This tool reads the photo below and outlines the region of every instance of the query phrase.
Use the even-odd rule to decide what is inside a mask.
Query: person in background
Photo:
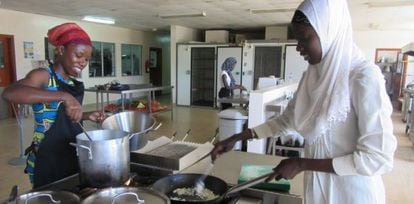
[[[237,63],[237,60],[233,57],[228,57],[223,63],[221,68],[222,70],[221,76],[222,80],[222,87],[219,92],[219,98],[222,98],[234,95],[234,91],[235,89],[246,90],[242,85],[236,85],[235,83],[236,81],[233,76],[232,72],[234,68]],[[231,103],[221,103],[221,109],[224,110],[233,106]]]
[[[397,144],[393,131],[391,116],[392,112],[392,107],[385,89],[385,83],[379,67],[365,59],[362,55],[358,47],[354,44],[351,20],[346,0],[306,0],[297,8],[291,23],[293,33],[298,42],[297,49],[304,58],[308,61],[309,65],[301,80],[297,91],[286,109],[280,117],[273,118],[258,126],[244,131],[218,143],[211,153],[213,161],[223,153],[229,151],[234,144],[239,140],[256,138],[277,137],[290,130],[297,130],[305,138],[305,158],[285,158],[273,170],[273,174],[267,179],[291,179],[300,173],[304,172],[304,184],[305,204],[372,204],[385,203],[385,192],[381,175],[392,170],[393,166],[393,159]]]
[[[391,68],[390,66],[389,66],[385,66],[383,70],[383,73],[385,81],[385,85],[387,93],[388,94],[391,101],[392,101],[393,93],[392,75]]]
[[[87,119],[97,122],[103,120],[104,116],[102,112],[83,112],[82,103],[84,92],[84,87],[83,83],[75,79],[87,65],[90,59],[92,50],[92,43],[87,33],[75,23],[64,23],[53,28],[48,31],[48,40],[52,45],[56,46],[57,55],[54,63],[48,69],[40,68],[32,70],[22,79],[6,88],[2,95],[3,98],[12,103],[25,104],[32,104],[35,122],[33,140],[31,146],[24,151],[27,155],[27,164],[25,171],[29,176],[33,189],[77,173],[79,170],[75,147],[69,145],[70,142],[76,142],[75,136],[83,131],[80,126],[81,121]]]

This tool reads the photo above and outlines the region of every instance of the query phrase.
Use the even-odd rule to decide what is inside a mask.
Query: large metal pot
[[[82,133],[76,136],[77,144],[71,143],[71,145],[76,146],[80,170],[80,174],[81,184],[86,186],[102,188],[102,187],[119,186],[123,184],[129,177],[129,164],[130,160],[129,143],[129,137],[128,133],[120,130],[94,130],[86,132],[92,140],[91,142],[84,133]]]
[[[70,192],[62,191],[41,191],[37,192],[32,192],[23,194],[18,196],[16,200],[10,203],[21,204],[43,204],[47,203],[72,204],[76,204],[80,203],[80,198],[76,195]]]
[[[82,201],[82,204],[112,204],[116,203],[129,204],[169,204],[170,200],[164,195],[160,193],[147,188],[125,187],[119,187],[115,188],[110,188],[104,189],[93,194],[88,197]]]
[[[133,111],[124,111],[126,112],[121,112],[108,117],[103,121],[102,126],[103,129],[118,130],[122,130],[128,132],[132,134],[132,138],[130,140],[130,151],[138,150],[139,149],[146,145],[148,141],[148,137],[147,132],[154,129],[159,128],[154,128],[156,123],[155,119],[149,114],[141,112]]]

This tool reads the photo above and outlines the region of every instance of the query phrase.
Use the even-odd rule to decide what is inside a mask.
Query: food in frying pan
[[[172,192],[173,194],[170,198],[171,200],[182,201],[186,201],[191,200],[195,201],[198,200],[203,201],[216,199],[220,196],[215,194],[212,191],[206,188],[205,188],[198,194],[195,189],[196,188],[177,188]]]

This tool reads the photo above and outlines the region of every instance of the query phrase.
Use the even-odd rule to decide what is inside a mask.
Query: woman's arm
[[[49,74],[47,70],[39,68],[41,69],[35,69],[28,73],[26,77],[14,83],[5,89],[2,95],[4,99],[10,102],[22,104],[31,104],[44,102],[59,101],[63,101],[67,100],[67,93],[62,92],[58,91],[51,91],[45,90],[41,87],[47,86],[49,79]]]
[[[234,90],[237,89],[246,90],[246,88],[245,87],[241,85],[237,85],[231,86],[227,83],[227,77],[226,75],[222,75],[222,80],[224,85],[226,89]]]
[[[339,157],[333,158],[333,166],[337,175],[362,175],[366,176],[379,175],[390,171],[393,167],[393,159],[397,144],[396,138],[393,134],[393,126],[391,118],[392,110],[392,106],[385,89],[385,84],[381,73],[377,67],[366,67],[359,70],[352,79],[352,87],[351,96],[352,106],[357,117],[359,137],[357,138],[355,150],[349,154]]]
[[[65,111],[69,118],[75,122],[81,121],[82,115],[82,107],[80,103],[70,94],[62,91],[52,91],[46,90],[42,87],[47,87],[50,78],[47,70],[39,68],[28,73],[26,77],[20,80],[6,88],[2,95],[3,98],[8,101],[13,103],[26,104],[43,103],[55,101],[60,101],[64,102],[65,107]]]

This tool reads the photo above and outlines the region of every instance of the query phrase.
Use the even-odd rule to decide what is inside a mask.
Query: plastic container
[[[220,141],[226,139],[235,134],[239,133],[243,131],[243,127],[246,122],[248,118],[247,113],[245,110],[239,109],[227,109],[222,111],[218,114],[219,118],[219,137]],[[240,141],[235,144],[234,149],[235,150],[241,150],[242,145],[241,141]]]

